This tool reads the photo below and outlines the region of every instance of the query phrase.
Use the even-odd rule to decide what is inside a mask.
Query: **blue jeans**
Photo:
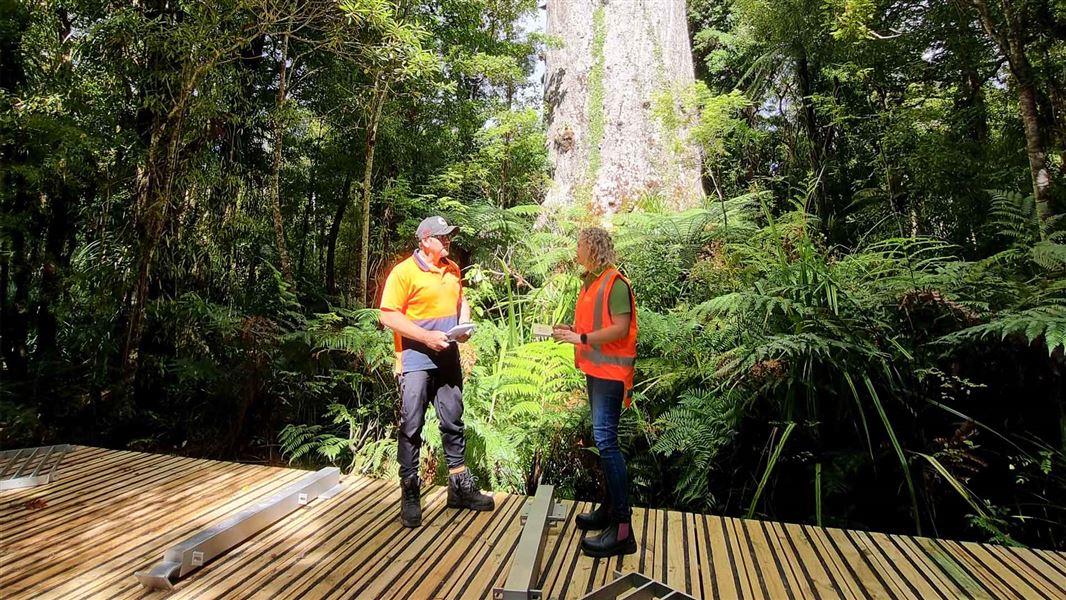
[[[591,410],[593,438],[600,455],[607,491],[606,503],[610,508],[612,522],[630,522],[631,512],[628,500],[628,479],[625,461],[618,444],[618,429],[624,393],[624,384],[619,381],[608,380],[586,375],[587,387]]]

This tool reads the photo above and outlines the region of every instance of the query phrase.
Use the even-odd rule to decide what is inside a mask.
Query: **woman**
[[[578,237],[577,262],[585,269],[582,288],[577,301],[574,326],[558,325],[552,330],[555,341],[576,344],[575,355],[576,366],[585,373],[592,418],[594,440],[599,452],[606,482],[607,497],[595,511],[578,515],[576,523],[583,530],[604,530],[600,535],[582,539],[582,550],[587,556],[602,557],[636,553],[636,543],[631,527],[631,512],[628,501],[628,480],[625,462],[618,444],[618,427],[623,404],[628,405],[633,382],[637,330],[635,301],[630,283],[615,268],[616,256],[612,241],[607,231],[595,227],[582,230]]]

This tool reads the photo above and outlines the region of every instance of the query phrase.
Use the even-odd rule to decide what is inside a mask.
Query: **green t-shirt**
[[[609,294],[608,301],[609,314],[615,315],[622,314],[628,314],[632,312],[629,286],[624,280],[616,279],[617,285],[612,284]],[[587,289],[604,271],[597,273],[587,273],[582,277],[583,283],[583,289]]]

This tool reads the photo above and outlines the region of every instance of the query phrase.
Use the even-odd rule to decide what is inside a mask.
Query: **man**
[[[420,485],[418,469],[424,419],[428,404],[433,403],[438,419],[449,472],[447,507],[487,511],[494,510],[494,499],[481,493],[476,481],[465,465],[465,448],[462,394],[462,376],[457,345],[445,333],[457,324],[470,322],[470,308],[463,296],[459,266],[449,259],[450,235],[457,229],[437,215],[423,220],[416,230],[418,246],[413,255],[394,267],[386,280],[381,303],[380,322],[394,331],[401,398],[397,456],[401,481],[401,523],[408,528],[421,525]],[[461,343],[469,338],[468,333],[455,338]]]

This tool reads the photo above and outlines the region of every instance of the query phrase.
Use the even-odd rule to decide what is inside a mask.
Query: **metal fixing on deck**
[[[146,571],[138,571],[134,575],[144,587],[160,589],[173,589],[173,580],[183,577],[238,544],[318,497],[331,498],[339,489],[339,469],[331,467],[311,473],[257,504],[217,523],[167,550],[163,558]]]
[[[67,444],[4,451],[0,453],[0,491],[24,488],[50,483],[53,479],[55,471],[63,457],[72,447]]]
[[[695,600],[694,597],[669,587],[640,573],[632,572],[624,574],[615,570],[615,579],[609,583],[597,589],[582,597],[581,600],[615,600],[621,598],[628,600],[649,600],[653,599],[670,600]]]
[[[538,485],[535,495],[523,510],[524,526],[512,562],[510,570],[504,586],[493,588],[493,599],[498,600],[538,600],[542,598],[541,590],[535,588],[540,577],[542,556],[547,536],[547,529],[553,524],[564,521],[566,516],[565,506],[554,499],[554,487],[550,485]]]

